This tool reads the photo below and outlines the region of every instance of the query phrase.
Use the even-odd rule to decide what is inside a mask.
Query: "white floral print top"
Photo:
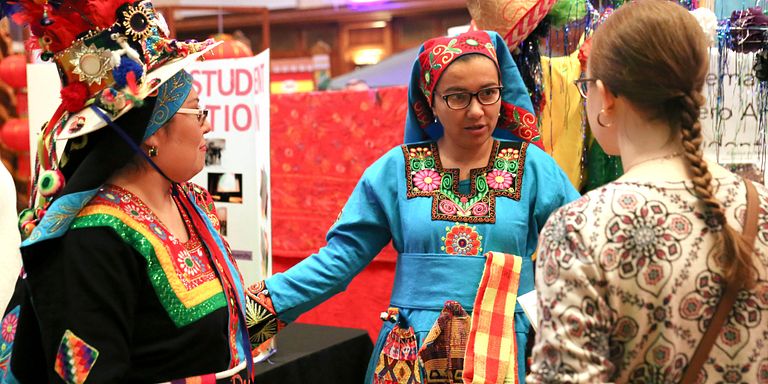
[[[541,232],[536,270],[536,287],[539,299],[539,328],[533,353],[532,371],[527,383],[592,383],[597,382],[678,383],[706,329],[720,297],[723,279],[720,262],[711,256],[717,239],[706,224],[706,218],[690,184],[678,183],[643,184],[627,182],[616,182],[591,192],[553,214]],[[735,307],[702,369],[700,383],[768,383],[768,191],[758,184],[760,199],[759,228],[755,254],[759,280],[755,288],[740,292]],[[729,224],[738,231],[742,230],[746,205],[746,189],[740,178],[715,179],[716,196],[725,206]]]

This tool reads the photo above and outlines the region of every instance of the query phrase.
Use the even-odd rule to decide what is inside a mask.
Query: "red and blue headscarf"
[[[499,71],[501,84],[504,88],[502,92],[500,116],[493,134],[495,138],[518,141],[523,140],[542,147],[537,124],[529,95],[514,61],[502,37],[495,32],[483,31],[472,31],[453,37],[441,37],[430,39],[423,44],[419,52],[418,59],[414,62],[408,94],[409,106],[406,122],[404,143],[411,143],[437,139],[443,135],[443,128],[440,122],[435,119],[431,108],[435,87],[447,67],[462,55],[479,54],[488,57],[496,64]]]

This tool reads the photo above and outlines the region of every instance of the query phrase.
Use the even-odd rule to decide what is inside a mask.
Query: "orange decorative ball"
[[[202,56],[205,60],[217,59],[225,59],[247,57],[253,56],[253,53],[250,47],[243,42],[234,38],[230,35],[226,34],[222,34],[213,37],[218,41],[222,41],[224,42]]]

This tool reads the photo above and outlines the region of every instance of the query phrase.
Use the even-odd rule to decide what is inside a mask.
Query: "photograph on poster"
[[[232,255],[234,259],[239,260],[253,260],[252,252],[251,251],[243,250],[232,250]]]
[[[223,173],[208,173],[208,189],[212,197],[215,202],[222,202],[242,204],[243,203],[242,178],[242,174],[238,173],[227,172]]]
[[[216,208],[216,212],[219,219],[220,225],[220,234],[223,236],[227,236],[227,215],[228,217],[227,207],[219,206],[217,204]]]
[[[222,165],[222,156],[226,146],[226,140],[221,138],[216,138],[214,139],[206,139],[206,144],[207,148],[205,162],[205,166]]]

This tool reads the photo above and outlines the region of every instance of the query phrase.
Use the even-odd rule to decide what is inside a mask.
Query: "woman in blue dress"
[[[479,31],[426,41],[413,68],[404,145],[392,149],[367,169],[327,236],[327,245],[288,271],[273,276],[265,282],[279,320],[289,322],[343,289],[390,241],[399,253],[394,286],[385,321],[375,346],[365,382],[371,383],[462,382],[462,377],[479,382],[502,382],[505,375],[524,381],[526,346],[531,333],[530,323],[514,298],[533,289],[533,261],[539,232],[552,211],[580,196],[553,159],[537,146],[538,136],[530,100],[510,53],[500,36],[492,32]],[[495,273],[488,252],[502,262],[501,274]]]

